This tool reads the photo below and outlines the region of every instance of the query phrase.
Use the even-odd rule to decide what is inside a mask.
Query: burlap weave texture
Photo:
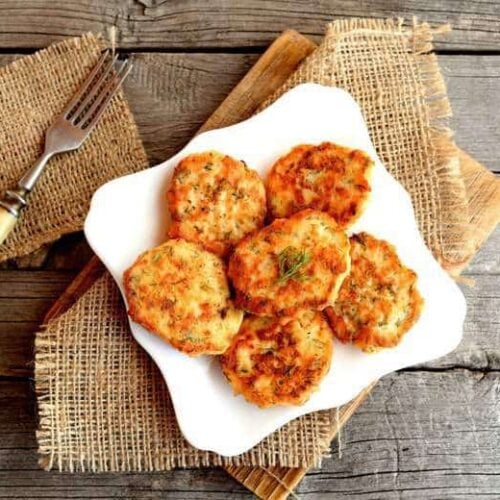
[[[301,418],[282,428],[244,455],[230,459],[197,450],[188,445],[179,433],[164,383],[154,365],[135,343],[129,333],[119,295],[110,277],[106,275],[90,288],[70,310],[38,334],[36,341],[36,380],[41,420],[37,438],[44,467],[63,470],[126,471],[161,470],[173,467],[204,466],[224,464],[297,467],[315,464],[328,449],[337,427],[336,411],[318,412]],[[450,113],[444,87],[434,56],[428,54],[432,35],[426,24],[404,29],[395,21],[351,20],[332,23],[321,46],[301,67],[288,83],[287,87],[306,81],[342,86],[351,92],[359,101],[369,125],[373,140],[381,158],[412,195],[418,220],[426,241],[443,263],[450,267],[465,255],[463,243],[467,231],[465,191],[458,170],[458,161],[450,133],[442,123]]]
[[[420,230],[428,246],[443,266],[451,272],[470,257],[471,253],[467,200],[464,182],[461,174],[457,148],[452,140],[452,132],[447,126],[451,111],[444,83],[435,54],[429,53],[432,48],[432,31],[428,25],[415,23],[412,28],[404,28],[402,21],[363,19],[336,21],[329,26],[323,43],[301,66],[275,95],[262,106],[267,106],[284,92],[300,83],[311,82],[340,87],[350,92],[360,105],[377,152],[383,163],[410,193]]]
[[[122,93],[118,92],[94,130],[84,144],[76,151],[53,157],[29,198],[28,206],[23,210],[19,222],[5,243],[0,246],[0,260],[27,254],[67,233],[81,230],[93,192],[106,181],[147,167],[148,163],[134,120]],[[15,187],[18,181],[42,152],[45,132],[80,86],[97,61],[104,46],[103,41],[90,33],[82,37],[67,40],[29,56],[24,57],[0,69],[0,195],[7,189]]]
[[[146,353],[132,339],[119,292],[110,275],[106,272],[72,308],[49,325],[36,339],[36,386],[38,395],[40,423],[38,437],[42,465],[47,468],[56,467],[60,470],[122,471],[149,470],[163,470],[175,467],[195,467],[216,465],[285,464],[296,467],[310,465],[320,458],[330,440],[329,412],[321,412],[297,419],[273,434],[256,447],[243,455],[230,459],[194,448],[184,440],[178,427],[166,385],[156,366]],[[98,318],[101,324],[93,322]]]

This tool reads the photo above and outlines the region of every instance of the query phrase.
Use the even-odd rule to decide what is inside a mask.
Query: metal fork
[[[110,56],[110,50],[105,50],[81,87],[46,132],[44,152],[30,169],[19,181],[16,189],[6,191],[4,198],[0,200],[0,244],[3,243],[16,224],[22,209],[27,203],[27,196],[34,187],[50,158],[57,154],[74,150],[79,148],[89,135],[112,99],[119,89],[120,85],[128,75],[132,67],[128,60],[121,62],[118,69],[114,71],[118,56]]]

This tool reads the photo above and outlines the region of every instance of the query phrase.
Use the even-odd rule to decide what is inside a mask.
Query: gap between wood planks
[[[172,53],[160,51],[152,53],[133,52],[134,70],[124,86],[152,165],[160,162],[173,155],[190,139],[197,129],[239,81],[257,59],[258,54],[252,50],[247,53],[205,53],[197,51],[190,53],[184,51]],[[500,134],[494,126],[496,118],[495,108],[487,103],[500,101],[500,56],[462,55],[441,55],[439,59],[448,88],[448,92],[455,116],[450,125],[456,132],[456,140],[459,146],[494,172],[500,172],[498,149]],[[0,66],[11,62],[20,54],[0,55]]]
[[[267,45],[251,46],[219,47],[215,46],[195,47],[177,47],[173,46],[157,47],[139,46],[141,47],[117,47],[117,53],[130,55],[136,53],[155,53],[188,54],[224,54],[259,55],[269,48],[268,43]],[[465,56],[500,56],[500,49],[437,49],[433,51],[436,55]],[[0,55],[28,55],[44,48],[42,47],[21,47],[0,47]],[[307,36],[306,32],[301,34]]]
[[[489,366],[479,367],[462,364],[451,364],[453,365],[442,367],[414,367],[402,371],[420,371],[424,372],[428,371],[443,372],[450,370],[457,370],[461,369],[484,373],[493,372],[498,370]],[[190,59],[193,59],[193,55],[200,54],[211,54],[222,53],[240,55],[244,56],[245,54],[258,55],[254,47],[244,52],[240,52],[224,49],[218,49],[214,52],[206,51],[198,49],[194,49],[193,51],[179,50],[175,50],[174,53],[184,54],[183,53],[193,54]],[[40,306],[33,310],[33,319],[38,318],[38,311],[43,306],[43,302],[52,298],[50,292],[46,295],[43,291],[39,291],[31,297],[22,294],[18,296],[17,300],[25,300],[27,301],[32,300],[33,303],[37,301],[40,302]],[[237,74],[241,69],[240,66],[233,61],[234,67],[228,74],[231,78],[240,78]],[[199,67],[195,64],[191,67],[188,63],[185,69],[195,72],[194,73],[202,71],[205,66]],[[209,73],[215,73],[217,69],[221,68],[216,64],[211,63],[206,66],[212,71]],[[24,278],[23,274],[16,271],[14,276],[14,272],[11,277],[15,277],[17,281]],[[30,378],[30,374],[16,376],[15,374],[16,379]],[[472,75],[460,75],[461,77],[465,76],[471,78],[478,76],[478,78],[485,78],[484,76]],[[437,53],[441,53],[454,52],[458,58],[459,56],[458,51],[448,51],[444,50]],[[491,270],[484,268],[485,274],[490,275],[494,274]],[[164,53],[165,49],[156,49],[152,52],[160,53]],[[66,280],[56,274],[55,281],[60,280],[64,281]],[[36,327],[29,325],[29,331],[35,331]],[[4,377],[11,377],[11,375],[2,375],[0,380],[4,380]],[[5,294],[4,301],[12,297]],[[479,51],[472,51],[473,56],[477,55]],[[27,281],[24,285],[29,285],[29,276],[27,276]],[[39,283],[38,287],[44,287],[45,284]],[[198,100],[194,99],[192,105],[196,104]],[[479,269],[478,268],[474,274],[481,274],[481,272],[478,273]],[[449,60],[455,60],[455,57],[449,57]],[[40,281],[38,279],[33,282],[36,284]],[[490,56],[492,52],[485,52]],[[181,95],[177,97],[182,99],[182,92]],[[141,52],[140,55],[148,55]],[[32,334],[26,334],[32,338]],[[170,54],[161,54],[167,56]],[[180,110],[184,113],[186,110]],[[7,288],[10,288],[7,282]],[[229,74],[233,71],[233,75]],[[48,272],[46,276],[50,276]],[[42,277],[41,273],[38,277]],[[486,360],[486,364],[490,361]],[[474,62],[475,61],[471,61],[470,64]],[[7,274],[3,276],[7,277]]]
[[[410,24],[413,15],[436,26],[448,22],[454,26],[454,31],[448,36],[437,41],[438,47],[456,49],[494,49],[498,47],[500,19],[494,2],[456,2],[452,0],[430,1],[407,0],[403,2],[380,1],[376,2],[359,2],[355,0],[279,0],[262,2],[257,0],[219,0],[211,4],[203,0],[187,0],[180,2],[141,0],[122,2],[107,0],[96,2],[89,0],[54,2],[47,0],[25,0],[12,7],[7,3],[0,7],[0,42],[9,46],[43,46],[49,42],[85,31],[101,29],[114,24],[121,32],[120,43],[128,48],[141,50],[145,47],[214,47],[228,49],[238,46],[262,47],[288,26],[319,41],[329,20],[357,17],[371,17],[375,18],[402,17]]]
[[[439,367],[413,366],[398,370],[387,375],[387,376],[408,373],[438,373],[461,372],[480,373],[486,375],[492,373],[500,373],[500,369],[487,367],[481,368],[474,367],[463,365],[451,365],[453,366]],[[0,382],[24,382],[22,381],[34,382],[33,374],[28,375],[13,376],[9,375],[0,375]]]

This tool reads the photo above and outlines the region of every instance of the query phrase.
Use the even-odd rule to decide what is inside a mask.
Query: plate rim
[[[115,276],[98,249],[92,234],[93,218],[96,214],[96,204],[101,196],[109,189],[119,187],[119,183],[136,176],[155,175],[159,172],[170,168],[169,164],[179,160],[194,141],[199,142],[200,138],[206,137],[216,133],[226,133],[235,127],[240,127],[253,121],[269,112],[279,103],[292,98],[295,94],[320,88],[329,92],[342,94],[350,99],[359,108],[358,104],[349,93],[342,89],[324,86],[317,84],[308,83],[299,85],[288,91],[270,106],[259,113],[239,123],[219,129],[207,131],[195,137],[190,141],[177,153],[168,159],[150,168],[111,180],[102,186],[94,193],[84,227],[84,232],[88,242],[94,251],[103,262],[117,283],[126,305],[126,299],[123,292],[122,283]],[[190,430],[184,427],[183,411],[178,408],[175,397],[171,394],[171,399],[178,425],[187,441],[197,448],[218,453],[224,456],[233,456],[245,452],[281,426],[298,417],[313,412],[332,408],[336,406],[330,406],[306,410],[278,425],[256,441],[251,439],[252,444],[245,443],[239,447],[218,447],[210,446],[191,434]],[[156,358],[155,353],[149,350],[143,337],[138,335],[134,327],[135,323],[127,315],[134,338],[153,360],[158,367],[171,393],[171,385],[160,363]],[[432,255],[433,260],[446,275],[451,283],[455,286],[456,298],[462,301],[463,317],[461,321],[461,333],[456,344],[445,352],[452,352],[463,336],[463,320],[466,310],[465,298],[458,287],[439,265]],[[412,216],[416,223],[415,215],[409,194],[406,190],[392,175],[391,179],[400,186],[410,204]],[[367,137],[372,147],[370,155],[390,175],[378,156],[376,152],[370,137]],[[363,126],[368,134],[366,123],[363,118]],[[366,386],[362,386],[357,393],[361,392]],[[410,366],[416,363],[411,363],[404,366]],[[391,373],[396,370],[391,370],[387,373]]]

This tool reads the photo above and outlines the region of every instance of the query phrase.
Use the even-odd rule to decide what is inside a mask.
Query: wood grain
[[[132,55],[134,67],[124,87],[152,165],[165,160],[174,154],[185,145],[259,58],[259,54],[200,54],[136,53]],[[457,142],[461,148],[473,155],[475,159],[493,171],[500,172],[500,156],[497,151],[500,140],[496,105],[491,107],[490,103],[500,103],[500,56],[447,56],[439,56],[439,61],[447,82],[450,100],[454,113],[451,124],[456,133]],[[293,59],[287,61],[283,50],[278,57],[285,68],[293,67]],[[12,61],[17,55],[0,55],[0,66]],[[246,116],[251,106],[250,101],[242,101],[241,105],[246,107]],[[249,98],[256,94],[254,89]],[[249,82],[250,88],[256,82]],[[222,124],[229,123],[227,118]],[[62,266],[65,262],[57,262]]]
[[[469,267],[471,277],[476,280],[476,288],[468,289],[469,311],[465,341],[456,353],[460,356],[426,367],[387,377],[374,390],[382,390],[393,377],[402,384],[392,382],[394,391],[375,392],[354,415],[343,430],[344,449],[343,460],[326,460],[323,469],[309,473],[296,491],[301,498],[344,497],[352,494],[372,498],[424,498],[494,495],[499,491],[498,476],[487,467],[498,467],[498,457],[491,457],[491,449],[482,450],[477,443],[498,447],[498,430],[493,424],[499,415],[491,407],[491,397],[500,385],[496,378],[500,357],[498,346],[498,287],[500,231],[496,231]],[[137,498],[219,498],[224,495],[233,498],[247,498],[244,488],[225,481],[216,470],[198,470],[156,474],[63,475],[43,473],[36,465],[36,446],[34,442],[35,417],[30,403],[33,399],[27,382],[0,382],[0,404],[14,412],[6,417],[0,411],[0,497],[22,496],[32,498],[48,495],[52,498],[72,496],[86,498],[125,496]],[[173,148],[178,149],[185,134],[187,139],[222,98],[217,85],[211,83],[218,74],[217,82],[222,88],[228,80],[235,83],[256,58],[255,54],[141,54],[137,56],[157,57],[159,75],[172,70],[161,65],[176,58],[174,77],[162,91],[165,97],[156,99],[143,113],[142,133],[156,137],[169,133],[174,134]],[[452,67],[448,81],[453,106],[457,97],[463,100],[463,116],[475,119],[474,127],[462,127],[463,138],[474,135],[476,129],[489,130],[492,137],[490,155],[496,162],[499,158],[493,107],[486,106],[498,92],[498,59],[490,56],[446,56],[451,65],[443,64],[445,72]],[[31,351],[23,348],[31,337],[35,322],[21,320],[0,323],[0,339],[6,339],[0,347],[0,352],[10,349],[10,353],[0,359],[0,375],[8,373],[9,377],[30,374]],[[77,237],[70,237],[69,250],[48,251],[36,261],[62,269],[74,269],[89,251]],[[197,123],[179,120],[186,128],[176,137],[174,124],[167,131],[160,125],[166,121],[163,111],[176,110],[177,117],[199,112]],[[21,309],[30,307],[29,289],[31,281],[44,281],[40,275],[31,277],[14,292],[19,300],[15,308],[23,318],[32,316]],[[464,401],[456,419],[444,411],[450,408],[447,398],[463,393]],[[404,419],[399,421],[400,408],[378,405],[382,401],[385,405],[404,394]],[[186,77],[192,72],[192,84],[202,89],[193,97],[187,94]],[[430,443],[424,449],[416,447],[416,454],[404,455],[412,447],[399,445],[407,442],[411,444]],[[161,147],[153,149],[159,158],[171,147],[164,135]],[[15,271],[11,277],[5,275],[3,291],[15,287]],[[472,111],[466,98],[479,88],[484,98],[475,98]],[[153,130],[148,127],[147,114],[153,112],[159,116]],[[57,288],[56,284],[34,291],[46,297]],[[424,420],[429,414],[429,421],[420,430],[410,433],[413,424]],[[366,430],[368,437],[358,440],[346,437],[351,428],[356,436]],[[25,384],[25,391],[13,401],[16,384]],[[452,62],[463,57],[467,68]],[[183,102],[194,109],[179,109]],[[162,100],[169,100],[169,106],[161,107]],[[464,436],[467,444],[457,449]],[[1,56],[0,64],[12,56]],[[478,132],[479,149],[484,152]],[[462,407],[471,414],[464,417]],[[6,308],[11,317],[17,314]],[[488,385],[477,382],[488,379]],[[16,368],[13,359],[21,362]],[[138,108],[144,101],[136,100]],[[300,476],[292,472],[295,481]],[[465,85],[468,92],[459,90]],[[451,376],[443,382],[445,374]],[[477,377],[469,384],[470,377]]]
[[[267,98],[277,89],[281,87],[304,59],[315,50],[317,46],[306,38],[293,30],[288,30],[276,39],[229,94],[198,131],[199,133],[216,128],[220,128],[234,124],[250,117]]]
[[[309,473],[294,492],[302,500],[358,498],[379,499],[412,499],[497,498],[500,490],[500,432],[498,428],[498,389],[500,385],[500,375],[497,371],[481,372],[465,369],[456,369],[439,372],[421,370],[400,372],[382,379],[365,402],[354,414],[341,432],[341,460],[339,456],[338,441],[333,442],[331,458],[325,459],[322,468]],[[48,473],[39,469],[36,459],[35,420],[30,384],[26,381],[0,382],[0,433],[0,498],[111,498],[164,499],[253,498],[250,494],[235,483],[225,480],[218,469],[178,470],[160,473],[122,474],[72,474]]]
[[[118,46],[130,49],[206,48],[265,47],[284,29],[293,28],[318,40],[322,36],[326,23],[333,19],[348,17],[404,17],[410,21],[414,15],[435,24],[452,23],[455,31],[435,44],[439,49],[470,50],[498,50],[500,39],[500,10],[496,1],[412,0],[381,0],[377,1],[337,0],[291,0],[273,1],[251,0],[220,0],[214,3],[203,0],[143,0],[133,1],[99,0],[67,0],[63,2],[48,0],[26,0],[19,2],[4,0],[0,2],[0,47],[38,47],[47,45],[66,36],[77,36],[86,31],[105,31],[107,27],[115,26],[119,29]]]
[[[152,164],[163,161],[175,153],[186,143],[255,62],[258,54],[149,54],[139,53],[133,55],[135,65],[131,76],[127,83],[126,91]],[[449,96],[455,113],[451,125],[455,131],[458,144],[467,151],[473,151],[475,158],[495,172],[500,172],[500,156],[497,151],[500,140],[500,129],[497,125],[497,108],[488,104],[500,101],[500,56],[440,56],[439,60],[448,85]],[[69,235],[54,244],[13,262],[2,263],[0,267],[19,268],[44,268],[78,270],[93,256],[82,235]],[[12,61],[20,55],[0,55],[0,66]]]
[[[40,271],[28,272],[20,274],[14,271],[0,271],[0,322],[23,322],[38,321],[57,297],[61,295],[74,277],[74,273],[66,273],[51,271]]]
[[[227,125],[247,117],[274,89],[279,87],[288,73],[292,72],[297,63],[313,50],[314,46],[298,35],[292,32],[287,32],[270,47],[248,74],[223,102],[211,116],[201,130]],[[252,491],[262,498],[280,499],[286,497],[291,488],[295,487],[306,473],[308,469],[289,469],[276,467],[272,469],[240,467],[233,467],[225,469]],[[98,264],[94,259],[84,270],[77,283],[62,299],[57,301],[53,309],[46,317],[46,321],[65,310],[74,301],[74,296],[89,285],[90,278],[94,278]],[[370,387],[351,402],[340,409],[340,420],[342,426],[370,392]],[[282,53],[288,50],[293,55],[292,59],[296,60],[296,64],[290,64],[289,57],[282,57]],[[483,167],[476,163],[470,162],[470,170],[478,170],[482,173]],[[281,55],[276,64],[271,63],[276,53]],[[256,85],[258,81],[266,82],[266,85]],[[297,48],[302,43],[303,47],[299,52]],[[332,439],[336,433],[332,432]],[[464,157],[464,162],[469,159]],[[480,212],[481,218],[485,217]],[[483,243],[483,238],[478,244]],[[487,204],[482,207],[487,208]]]
[[[460,147],[482,164],[491,170],[500,173],[500,158],[498,152],[498,145],[500,141],[500,128],[497,107],[490,104],[500,102],[500,56],[460,55],[456,56],[439,56],[438,58],[448,89],[448,94],[453,110],[453,117],[451,121],[451,127],[455,132],[455,140]]]
[[[135,67],[125,87],[152,165],[164,160],[172,155],[184,145],[255,62],[258,54],[148,54],[140,53],[133,56]],[[497,151],[500,140],[500,127],[496,126],[496,107],[490,106],[490,102],[500,102],[500,56],[441,56],[439,60],[447,81],[450,99],[455,113],[452,123],[458,144],[495,172],[500,172],[500,156]],[[48,246],[32,255],[19,259],[14,263],[2,264],[2,267],[35,268],[81,269],[91,256],[91,252],[83,239],[69,236],[53,246]],[[12,61],[20,55],[0,55],[0,66]]]
[[[140,53],[133,56],[135,67],[125,87],[149,157],[152,164],[163,161],[173,155],[188,141],[256,61],[258,54],[146,54]],[[500,127],[496,126],[498,121],[496,117],[497,109],[488,103],[500,102],[500,56],[440,56],[439,61],[445,76],[454,113],[451,123],[459,146],[493,171],[500,172],[500,157],[497,152],[500,141]],[[245,100],[240,105],[250,107]],[[231,122],[226,118],[222,125]],[[281,52],[280,59],[285,57]]]
[[[64,291],[72,281],[74,277],[74,273],[55,271],[33,271],[21,273],[16,271],[1,270],[0,275],[0,377],[7,377],[32,376],[33,370],[33,350],[34,336],[44,315],[54,302]]]
[[[230,466],[225,468],[231,475],[253,492],[260,498],[268,500],[278,500],[286,498],[298,485],[310,468],[258,467],[244,467]],[[339,408],[338,419],[338,429],[342,428],[348,421],[369,395],[375,384],[372,384],[363,390],[358,396],[348,403]],[[337,430],[332,429],[331,440],[333,440],[337,434]]]

